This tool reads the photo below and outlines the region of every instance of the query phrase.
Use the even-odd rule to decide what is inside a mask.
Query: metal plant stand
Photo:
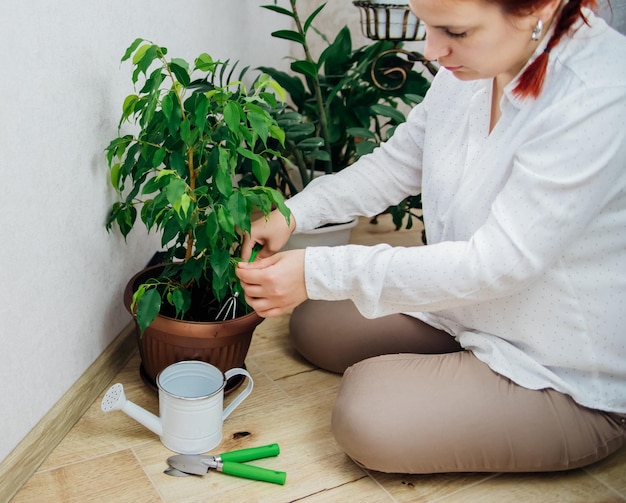
[[[434,76],[439,68],[432,62],[426,59],[423,54],[400,47],[400,43],[406,41],[421,41],[425,39],[425,29],[422,22],[412,13],[407,5],[395,4],[382,4],[359,0],[352,3],[360,9],[362,34],[371,40],[386,40],[394,43],[394,47],[381,53],[372,63],[371,74],[372,80],[377,87],[389,91],[400,89],[406,81],[408,72],[416,62],[421,64]],[[394,85],[383,85],[379,79],[380,74],[386,77],[393,77]],[[400,57],[390,58],[389,55],[404,55],[406,60]]]

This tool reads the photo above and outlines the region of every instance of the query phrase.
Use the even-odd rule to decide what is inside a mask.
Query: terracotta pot
[[[142,362],[141,374],[145,382],[153,387],[158,374],[169,365],[184,360],[199,360],[209,363],[224,372],[230,368],[244,367],[247,354],[254,330],[263,319],[254,312],[231,320],[219,322],[190,322],[159,315],[140,338],[139,329],[135,319],[135,327],[138,345]],[[131,314],[130,307],[135,286],[146,279],[157,274],[163,268],[162,264],[144,269],[131,278],[124,291],[124,304]]]

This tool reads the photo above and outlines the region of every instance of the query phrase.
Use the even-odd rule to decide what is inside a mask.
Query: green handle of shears
[[[255,466],[226,461],[224,461],[220,471],[226,474],[254,480],[268,482],[281,485],[284,485],[286,480],[286,473],[284,472],[271,470]]]
[[[253,262],[255,259],[257,255],[262,248],[262,245],[258,243],[256,243],[253,248],[251,254],[250,258],[249,258],[248,262]]]
[[[219,455],[222,461],[227,462],[235,462],[239,463],[254,460],[276,456],[281,452],[278,444],[274,443],[269,445],[243,449],[227,452]]]

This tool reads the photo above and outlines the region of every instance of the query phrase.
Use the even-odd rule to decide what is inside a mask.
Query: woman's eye
[[[446,33],[449,37],[454,38],[464,38],[467,34],[466,32],[456,33],[457,32],[452,32],[448,30],[446,30]]]

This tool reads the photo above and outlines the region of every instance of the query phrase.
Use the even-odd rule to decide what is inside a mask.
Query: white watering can
[[[101,403],[102,412],[121,410],[159,436],[163,444],[172,451],[182,454],[200,454],[211,450],[218,446],[222,439],[222,423],[251,392],[253,388],[253,381],[249,373],[241,368],[234,368],[223,373],[215,367],[207,363],[198,361],[183,361],[169,366],[158,375],[156,381],[158,389],[160,418],[126,399],[122,383],[114,384],[105,394]],[[238,375],[247,376],[247,385],[224,410],[223,406],[224,390],[227,380]]]

